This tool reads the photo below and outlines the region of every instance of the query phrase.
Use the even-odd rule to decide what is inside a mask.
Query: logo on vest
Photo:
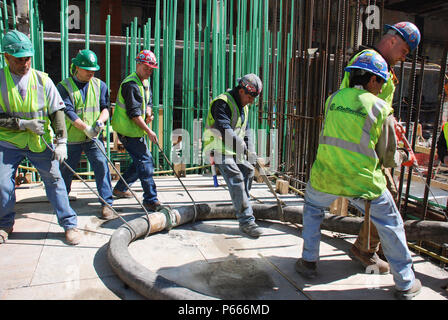
[[[365,118],[366,118],[367,115],[361,107],[359,110],[354,110],[347,107],[341,106],[336,106],[333,102],[330,106],[330,111],[332,111],[341,112],[353,115],[358,117]]]

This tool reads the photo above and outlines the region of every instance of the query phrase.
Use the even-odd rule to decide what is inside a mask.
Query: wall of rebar
[[[250,109],[250,126],[256,134],[259,155],[266,156],[276,153],[278,173],[289,181],[294,188],[303,190],[316,154],[326,98],[339,87],[347,60],[362,46],[372,46],[381,38],[383,23],[394,23],[398,21],[385,21],[384,0],[258,0],[157,0],[151,2],[156,14],[150,18],[135,17],[123,35],[111,35],[109,26],[123,22],[111,20],[110,14],[104,22],[95,17],[95,24],[105,24],[106,35],[90,35],[91,10],[101,8],[99,4],[90,5],[90,0],[84,2],[84,34],[70,34],[67,27],[68,0],[60,0],[60,33],[45,33],[45,21],[40,20],[39,1],[27,0],[29,9],[29,33],[36,50],[33,62],[35,68],[45,71],[45,42],[58,41],[61,45],[61,77],[68,76],[70,46],[75,43],[102,45],[105,55],[105,82],[114,88],[128,73],[135,70],[135,56],[140,49],[147,48],[154,51],[159,60],[160,67],[151,78],[155,118],[152,124],[154,130],[161,133],[161,146],[172,162],[173,131],[183,127],[190,135],[190,139],[183,139],[183,153],[190,156],[186,167],[202,165],[207,161],[200,156],[202,133],[210,102],[215,96],[234,85],[240,76],[252,72],[259,75],[264,85],[262,94]],[[407,61],[396,66],[395,70],[399,81],[393,105],[395,114],[410,129],[412,122],[419,123],[422,112],[422,95],[436,97],[437,103],[430,115],[433,122],[429,171],[433,168],[436,140],[440,133],[444,99],[443,87],[445,80],[447,54],[446,49],[438,60],[426,62],[417,49]],[[121,46],[124,64],[121,78],[110,78],[111,46]],[[10,17],[14,10],[14,1],[2,1],[0,28],[4,31],[15,27],[16,19]],[[403,170],[399,187],[404,199],[400,209],[407,210],[411,178],[405,179]],[[154,145],[152,151],[157,169],[170,168]],[[427,185],[422,203],[425,214],[429,203],[429,189]],[[415,146],[417,125],[408,134],[408,139]],[[438,84],[425,87],[429,72]]]

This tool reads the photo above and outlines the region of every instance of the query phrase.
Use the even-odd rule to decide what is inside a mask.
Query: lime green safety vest
[[[214,125],[215,121],[212,115],[211,111],[211,107],[216,100],[223,100],[229,105],[231,112],[231,127],[239,137],[243,139],[245,135],[248,121],[248,106],[243,107],[244,116],[244,123],[242,123],[240,113],[237,104],[231,94],[227,92],[220,95],[213,100],[210,104],[208,115],[206,121],[206,128],[204,132],[204,152],[209,152],[213,150],[224,155],[234,155],[237,153],[235,151],[224,144],[222,140],[223,138],[218,130],[214,129]]]
[[[83,101],[82,95],[78,87],[71,77],[70,77],[60,82],[61,84],[66,90],[75,109],[75,111],[79,118],[89,126],[93,126],[99,118],[100,112],[100,93],[101,81],[97,78],[93,78],[89,81],[88,88],[85,99],[85,101]],[[81,142],[89,139],[88,138],[83,131],[75,127],[72,122],[66,117],[66,122],[68,138],[68,142]]]
[[[132,137],[141,137],[147,133],[142,129],[131,119],[130,119],[126,113],[126,107],[124,99],[121,93],[123,83],[134,82],[138,85],[143,102],[141,107],[142,109],[142,118],[145,119],[146,115],[147,99],[149,96],[149,85],[148,80],[145,79],[143,84],[137,74],[134,72],[124,79],[119,89],[117,97],[116,106],[112,118],[111,123],[114,130],[120,134],[125,136]]]
[[[448,149],[448,126],[446,124],[448,123],[444,123],[442,127],[442,130],[446,141],[447,147]],[[442,161],[443,161],[443,159],[439,159]]]
[[[381,165],[375,151],[375,147],[381,134],[384,121],[392,111],[391,107],[385,102],[367,91],[354,88],[346,88],[338,91],[327,99],[325,109],[326,115],[320,137],[317,155],[310,174],[310,180],[312,187],[319,191],[340,196],[351,197],[359,197],[370,200],[378,197],[386,190],[386,181],[381,169]]]
[[[380,98],[385,101],[390,105],[388,106],[392,106],[394,96],[395,88],[395,83],[397,80],[394,73],[391,69],[388,81],[384,83],[383,87],[382,88],[382,92],[377,96]],[[349,87],[349,83],[350,73],[345,71],[344,76],[344,77],[340,86],[340,89],[347,88]],[[371,49],[367,49],[360,52],[353,57],[349,62],[347,66],[350,66],[356,59],[360,54],[364,52],[369,51],[377,53],[375,50]]]
[[[43,137],[48,143],[52,143],[53,137],[53,132],[50,125],[50,121],[48,115],[48,100],[46,96],[45,84],[48,78],[47,74],[30,68],[30,75],[25,100],[23,100],[13,80],[8,65],[0,71],[0,105],[4,113],[11,117],[30,120],[35,119],[46,121],[44,125],[44,133]],[[46,145],[37,134],[28,130],[14,130],[0,127],[0,140],[9,142],[19,148],[24,149],[28,147],[32,152],[42,152],[46,149]]]

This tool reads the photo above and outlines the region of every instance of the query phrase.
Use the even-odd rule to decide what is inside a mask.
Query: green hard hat
[[[71,60],[74,65],[86,70],[92,71],[96,71],[100,69],[100,67],[97,63],[97,57],[96,55],[93,51],[86,49],[79,51],[76,57]]]
[[[30,57],[34,55],[34,51],[33,46],[29,38],[24,34],[16,30],[11,30],[6,33],[3,38],[2,43],[2,47],[3,53],[7,53],[17,58]]]

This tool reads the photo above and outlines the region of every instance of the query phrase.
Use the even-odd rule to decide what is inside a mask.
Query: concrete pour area
[[[360,264],[351,260],[347,253],[356,236],[337,233],[323,230],[319,268],[320,276],[312,281],[306,280],[295,272],[294,264],[302,251],[301,225],[276,221],[259,221],[266,233],[258,239],[252,239],[240,234],[236,219],[199,221],[157,233],[131,243],[129,251],[134,259],[148,269],[180,285],[216,298],[231,300],[394,300],[392,275],[365,274]],[[84,236],[80,246],[65,245],[63,230],[59,225],[45,194],[43,186],[17,189],[16,222],[8,243],[0,245],[0,300],[141,300],[145,299],[124,283],[115,275],[107,260],[107,248],[110,237],[117,228],[124,223],[120,220],[106,221],[99,219],[100,204],[93,193],[82,183],[75,181],[72,186],[71,205],[78,214],[78,224]],[[436,263],[423,256],[413,253],[414,268],[424,287],[415,300],[448,300],[448,293],[443,287],[448,284],[448,273]],[[197,203],[230,203],[230,197],[224,181],[219,177],[220,187],[214,188],[211,176],[189,175],[182,180]],[[191,205],[191,201],[176,177],[157,177],[156,181],[160,201],[171,206]],[[113,207],[128,221],[146,215],[135,199],[116,199]],[[251,193],[254,203],[274,204],[275,200],[264,183],[254,183]],[[304,202],[301,198],[292,194],[279,196],[288,206],[298,206]],[[137,183],[133,188],[141,198],[142,190]],[[95,182],[88,182],[90,186],[95,187]]]

